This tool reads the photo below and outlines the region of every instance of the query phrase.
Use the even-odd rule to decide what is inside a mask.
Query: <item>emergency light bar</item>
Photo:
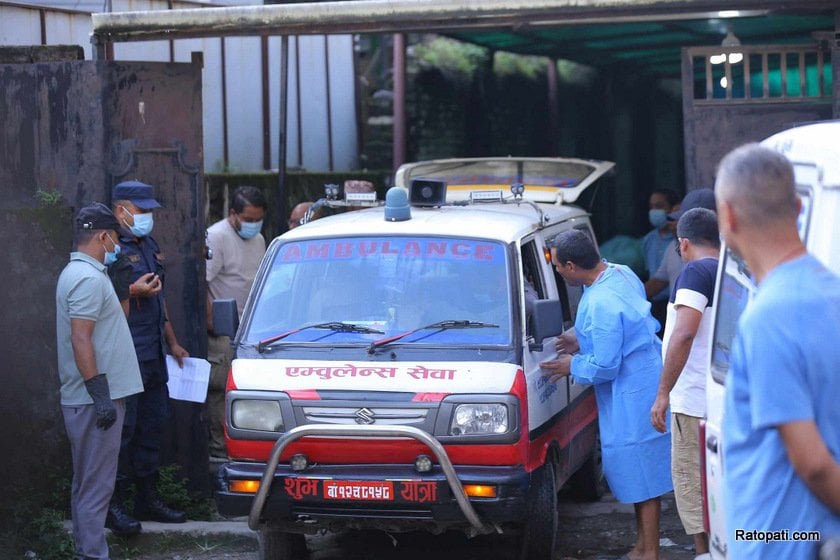
[[[487,190],[483,191],[470,191],[470,202],[499,202],[503,200],[503,195],[502,190]]]
[[[350,202],[376,202],[377,198],[377,192],[345,192],[345,201]]]

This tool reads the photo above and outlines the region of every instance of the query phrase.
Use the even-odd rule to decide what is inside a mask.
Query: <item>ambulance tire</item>
[[[552,560],[557,534],[558,505],[554,465],[550,462],[534,471],[531,476],[531,484],[526,505],[526,513],[524,529],[522,535],[520,560]]]
[[[262,527],[258,533],[258,560],[299,560],[306,557],[306,549],[305,536],[300,534],[285,532],[275,528],[269,527]]]
[[[575,473],[570,478],[567,484],[569,495],[573,500],[581,502],[592,502],[599,501],[603,496],[606,490],[607,485],[603,469],[600,434],[596,427],[595,445],[593,453]]]

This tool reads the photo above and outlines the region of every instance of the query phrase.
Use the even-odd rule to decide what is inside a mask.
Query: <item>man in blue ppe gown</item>
[[[660,327],[650,313],[650,303],[645,299],[643,285],[628,267],[601,262],[593,241],[584,231],[570,230],[557,235],[552,244],[552,260],[558,273],[571,285],[585,285],[579,305],[574,329],[558,338],[558,359],[542,363],[541,367],[554,381],[570,374],[576,383],[594,384],[598,409],[604,471],[612,492],[619,501],[634,504],[637,522],[637,538],[635,546],[626,556],[632,559],[658,559],[659,549],[660,496],[672,489],[670,462],[670,433],[658,433],[649,423],[649,410],[655,399],[662,366],[660,342],[656,334]]]

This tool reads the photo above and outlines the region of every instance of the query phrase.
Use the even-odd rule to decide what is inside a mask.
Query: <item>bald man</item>
[[[294,207],[290,214],[288,221],[288,229],[291,230],[303,224],[302,220],[307,212],[313,204],[312,202],[301,202]],[[317,214],[311,218],[313,219],[317,218]]]
[[[739,320],[737,333],[732,346],[723,422],[725,478],[724,501],[730,558],[816,558],[818,542],[785,538],[785,532],[818,531],[823,539],[840,535],[840,409],[835,402],[840,391],[840,279],[805,250],[796,226],[802,203],[796,194],[793,167],[783,154],[756,144],[748,144],[729,153],[720,163],[715,189],[721,234],[728,246],[745,260],[757,285],[756,295]],[[756,534],[779,534],[779,540],[755,538]]]

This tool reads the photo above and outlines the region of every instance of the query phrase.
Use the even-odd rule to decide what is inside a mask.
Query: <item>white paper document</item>
[[[168,385],[170,398],[175,399],[203,403],[206,399],[211,365],[206,359],[188,357],[183,360],[183,369],[172,355],[166,355],[166,362],[169,378]]]

